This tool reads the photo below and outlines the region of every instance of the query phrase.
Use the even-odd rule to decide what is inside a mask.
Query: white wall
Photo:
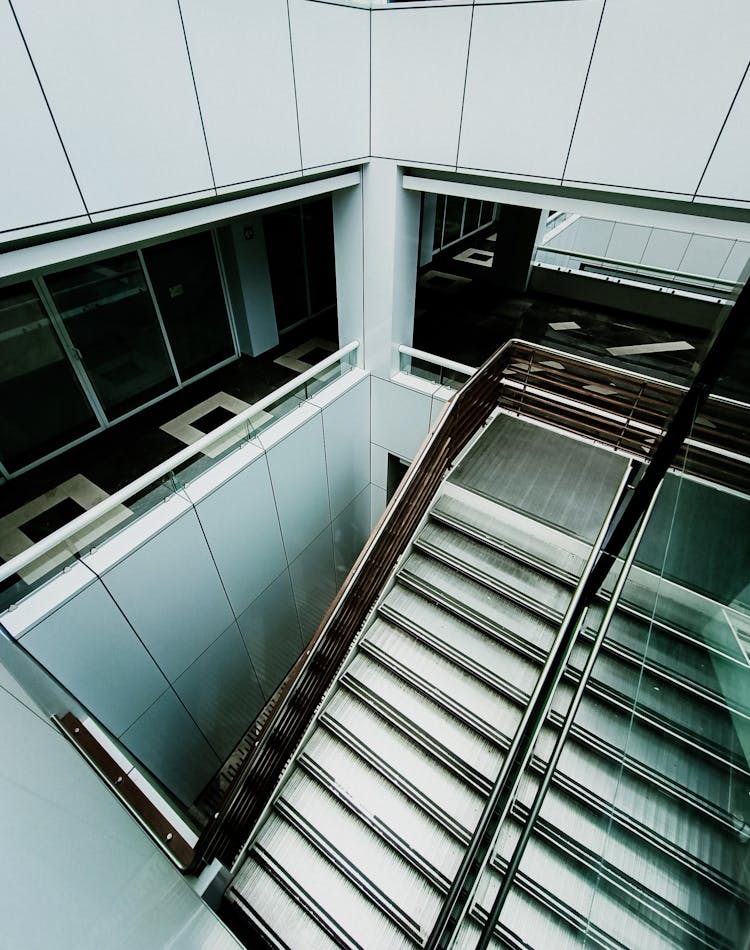
[[[0,9],[0,80],[13,94],[5,98],[0,116],[9,133],[0,160],[0,234],[10,239],[232,193],[375,156],[430,167],[723,204],[750,206],[745,157],[750,143],[750,80],[747,76],[750,18],[745,0],[695,0],[687,7],[679,0],[569,0],[565,2],[375,5],[370,9],[319,0],[219,0],[215,3],[77,0],[59,7],[60,16],[32,0],[15,0],[18,27],[7,2]]]
[[[64,573],[36,591],[1,618],[10,633],[183,802],[190,803],[220,765],[302,652],[370,531],[370,379],[356,369],[318,393],[246,445],[221,460]]]
[[[750,17],[745,0],[728,0],[717,7],[711,0],[696,0],[688,6],[678,0],[607,0],[571,0],[567,2],[438,4],[415,8],[392,5],[372,10],[372,154],[415,164],[434,165],[510,178],[585,185],[593,188],[750,205],[745,157],[750,141],[750,82],[747,78],[735,101],[749,59]]]
[[[750,257],[750,242],[736,239],[641,225],[581,217],[576,217],[568,226],[551,236],[538,251],[537,259],[546,263],[576,268],[579,262],[576,252],[604,257],[636,265],[641,265],[721,280],[738,281]],[[570,251],[570,255],[550,254],[544,248],[555,248]],[[636,267],[635,274],[641,273]]]
[[[4,847],[2,946],[37,950],[68,947],[80,950],[106,950],[128,946],[152,950],[198,950],[209,946],[218,950],[230,950],[241,946],[183,879],[63,736],[47,721],[36,714],[33,705],[16,687],[12,692],[0,689],[0,742],[3,752],[0,768],[0,837]]]
[[[11,92],[0,108],[3,128],[9,129],[0,161],[0,233],[5,239],[54,231],[76,224],[111,220],[135,213],[242,191],[250,186],[288,180],[320,167],[354,162],[369,156],[370,20],[369,10],[334,6],[309,0],[269,3],[264,0],[221,0],[209,5],[193,0],[172,3],[137,0],[125,5],[109,0],[72,0],[58,16],[30,0],[14,2],[18,26],[5,0],[0,6],[0,81]]]

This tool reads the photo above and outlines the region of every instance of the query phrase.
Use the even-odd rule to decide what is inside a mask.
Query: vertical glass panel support
[[[210,233],[206,232],[143,249],[143,256],[180,376],[186,380],[233,356],[235,352],[215,253]]]
[[[437,251],[442,247],[443,241],[443,233],[446,199],[444,195],[438,195],[437,200],[435,226],[433,244],[433,250]]]
[[[45,280],[72,346],[79,357],[108,418],[112,420],[169,391],[176,383],[166,346],[137,255],[130,253],[95,262],[47,276]]]
[[[97,429],[98,423],[37,294],[31,282],[0,288],[0,406],[0,458],[7,469],[16,470]]]
[[[472,199],[467,199],[464,217],[463,235],[471,234],[479,228],[480,224],[480,212],[481,204],[478,200]]]
[[[464,203],[464,199],[456,197],[448,196],[446,206],[445,225],[443,239],[443,247],[460,239],[463,217]]]

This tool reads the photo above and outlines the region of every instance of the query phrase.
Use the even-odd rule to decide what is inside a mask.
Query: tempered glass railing
[[[720,337],[649,466],[643,466],[630,493],[603,546],[605,554],[584,593],[572,649],[543,699],[543,719],[507,785],[497,830],[444,939],[433,945],[481,948],[493,946],[676,947],[746,948],[750,926],[750,495],[750,465],[732,473],[731,487],[696,476],[693,455],[707,435],[700,419],[707,388],[726,384],[727,357],[749,341],[738,331]]]
[[[187,447],[145,473],[118,491],[108,495],[102,492],[81,499],[70,505],[70,517],[65,524],[52,530],[41,516],[38,527],[30,536],[30,515],[25,511],[24,532],[5,521],[8,530],[4,537],[4,562],[0,564],[0,614],[128,525],[183,489],[195,478],[247,442],[261,439],[264,431],[356,365],[359,344],[355,341],[335,352],[286,384],[267,395],[230,420],[197,439]]]
[[[428,381],[440,386],[446,386],[455,390],[460,389],[469,377],[476,371],[476,367],[461,363],[401,344],[398,349],[399,353],[399,371]]]

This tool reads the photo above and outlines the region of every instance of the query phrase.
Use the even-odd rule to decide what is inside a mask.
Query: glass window
[[[205,232],[144,249],[143,256],[181,380],[186,380],[233,356],[235,352],[211,233]]]
[[[45,280],[74,347],[79,351],[84,368],[109,419],[114,419],[173,388],[176,383],[164,340],[137,255],[130,253],[47,276]]]
[[[263,215],[263,226],[278,330],[281,331],[307,318],[308,308],[302,235],[299,205]]]
[[[435,225],[433,245],[433,250],[438,250],[442,247],[443,229],[445,210],[445,205],[446,201],[444,195],[438,195],[437,198]]]
[[[336,304],[336,281],[332,205],[330,195],[320,200],[307,203],[302,206],[302,211],[311,316]]]
[[[481,205],[480,201],[472,199],[467,199],[464,219],[463,234],[469,234],[477,230],[479,226]]]
[[[0,289],[0,456],[7,469],[16,470],[98,428],[98,422],[31,282]]]
[[[464,199],[451,196],[448,196],[446,206],[445,225],[443,243],[444,246],[459,239],[461,235],[461,228],[463,215]]]

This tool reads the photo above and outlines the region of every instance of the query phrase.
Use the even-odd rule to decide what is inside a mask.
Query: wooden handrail
[[[288,679],[282,695],[258,735],[255,747],[236,773],[220,809],[197,840],[189,872],[216,858],[230,868],[234,865],[281,776],[383,588],[453,461],[498,406],[645,458],[650,456],[686,392],[684,387],[644,377],[571,355],[556,353],[513,339],[489,358],[447,404],[430,436],[426,439],[318,629]],[[726,414],[738,436],[747,431],[748,414],[735,405],[718,403],[704,410],[708,433]],[[748,467],[712,465],[707,452],[690,453],[688,459],[695,455],[696,474],[719,481],[717,475],[748,479]],[[609,388],[604,392],[583,388],[598,383]]]

